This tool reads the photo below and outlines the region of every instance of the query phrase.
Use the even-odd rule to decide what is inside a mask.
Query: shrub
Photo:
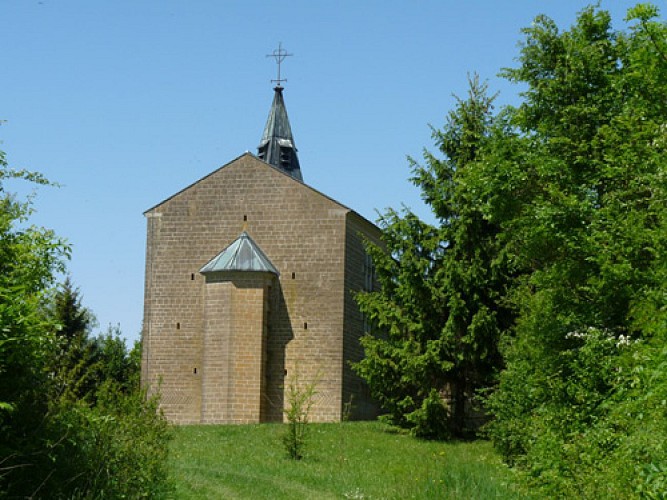
[[[124,394],[115,382],[107,382],[97,392],[97,404],[91,407],[78,400],[61,400],[54,406],[49,427],[49,439],[44,443],[51,463],[44,471],[46,476],[40,490],[45,498],[164,498],[169,492],[166,462],[170,432],[165,420],[157,410],[156,398],[145,399],[145,395],[139,392]]]
[[[309,422],[309,416],[314,402],[314,398],[316,394],[316,382],[300,383],[298,373],[292,377],[288,386],[287,399],[288,404],[285,413],[288,423],[287,431],[283,437],[283,443],[290,458],[295,460],[299,460],[303,458],[306,441],[307,426]]]

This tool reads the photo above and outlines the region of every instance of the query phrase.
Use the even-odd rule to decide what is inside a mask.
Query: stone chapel
[[[360,378],[352,370],[349,363],[361,359],[362,351],[359,341],[367,325],[353,298],[355,291],[372,289],[374,280],[372,263],[364,251],[363,238],[379,243],[380,229],[357,213],[304,183],[279,79],[257,154],[245,153],[146,211],[147,233],[142,368],[142,383],[151,392],[160,391],[161,407],[168,419],[175,423],[250,423],[283,421],[289,382],[298,379],[300,383],[315,382],[317,392],[310,419],[316,422],[340,421],[351,407],[351,419],[375,418],[378,409]]]

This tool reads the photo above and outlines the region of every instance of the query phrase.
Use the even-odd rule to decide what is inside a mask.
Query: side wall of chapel
[[[380,409],[372,399],[366,384],[353,370],[351,364],[360,361],[363,357],[363,349],[359,341],[360,336],[368,330],[368,321],[360,311],[354,296],[359,291],[371,291],[376,286],[374,267],[372,262],[365,250],[365,239],[377,245],[381,245],[380,236],[380,231],[377,227],[353,212],[347,214],[346,235],[346,272],[344,306],[345,310],[345,316],[343,354],[345,361],[343,367],[343,402],[349,406],[346,417],[353,419],[371,419],[377,417]]]

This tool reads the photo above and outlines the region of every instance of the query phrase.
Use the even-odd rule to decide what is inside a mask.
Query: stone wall
[[[217,273],[207,276],[204,288],[204,316],[202,375],[202,423],[259,423],[262,419],[262,404],[265,387],[266,339],[267,294],[273,277],[265,273]]]
[[[192,423],[222,419],[235,420],[217,406],[211,390],[227,368],[243,374],[244,366],[221,339],[210,336],[214,323],[225,320],[209,315],[214,301],[234,302],[232,295],[242,300],[238,289],[233,294],[222,285],[208,296],[205,292],[205,280],[198,270],[246,230],[279,271],[281,275],[263,289],[263,310],[265,357],[262,367],[260,414],[263,421],[283,421],[284,385],[296,372],[302,382],[317,381],[317,401],[312,414],[314,421],[337,421],[342,415],[344,377],[350,393],[356,383],[344,364],[344,339],[359,337],[358,320],[350,320],[350,286],[357,286],[345,274],[357,266],[349,257],[351,231],[348,227],[350,210],[249,154],[245,154],[146,212],[147,223],[146,280],[142,381],[153,390],[161,389],[163,411],[175,423]],[[212,360],[211,349],[219,349],[221,364]],[[256,374],[256,362],[263,355],[259,347],[252,369]],[[223,333],[228,326],[220,324],[214,327]],[[361,226],[370,224],[357,216]],[[252,322],[259,321],[255,316],[246,318]],[[261,300],[253,295],[249,300]]]
[[[234,374],[231,368],[233,346],[232,342],[233,326],[231,319],[233,314],[232,297],[234,286],[231,281],[216,280],[210,282],[208,278],[203,286],[204,300],[202,363],[200,368],[202,381],[202,422],[220,423],[229,421],[232,417],[230,410],[230,403]]]
[[[353,212],[347,214],[346,235],[346,252],[345,311],[345,317],[343,356],[346,361],[343,366],[343,401],[350,406],[348,415],[350,419],[373,419],[379,414],[379,408],[370,396],[369,390],[365,382],[352,370],[351,363],[360,361],[363,357],[363,349],[359,341],[360,335],[364,333],[365,323],[364,318],[354,298],[355,293],[362,291],[368,291],[376,286],[372,264],[365,251],[364,244],[365,239],[377,245],[381,245],[380,236],[380,231],[377,227]]]

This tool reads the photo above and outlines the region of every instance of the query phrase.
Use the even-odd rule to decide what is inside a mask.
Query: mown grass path
[[[175,497],[179,499],[394,499],[470,499],[521,498],[508,484],[512,475],[502,465],[488,442],[452,443],[420,441],[406,435],[392,432],[384,425],[374,422],[334,424],[311,424],[305,460],[295,461],[288,459],[280,438],[287,428],[279,424],[240,426],[188,426],[176,428],[172,446],[171,463],[176,490]]]

